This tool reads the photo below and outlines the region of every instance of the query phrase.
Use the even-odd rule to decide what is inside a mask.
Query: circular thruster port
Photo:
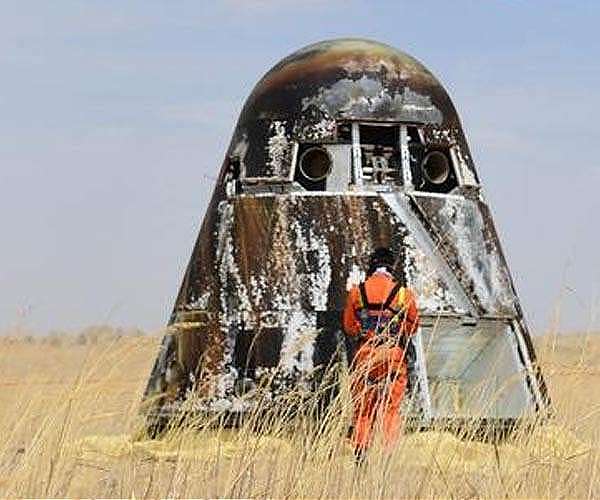
[[[311,147],[302,153],[299,163],[300,170],[304,177],[314,182],[323,180],[328,176],[331,171],[332,165],[332,160],[328,152],[324,148],[318,147]]]
[[[448,178],[450,174],[450,166],[449,161],[446,155],[439,151],[432,151],[426,155],[421,164],[421,169],[426,180],[431,183],[436,185],[443,184]]]

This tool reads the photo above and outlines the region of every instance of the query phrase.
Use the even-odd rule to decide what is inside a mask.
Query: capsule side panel
[[[467,292],[477,305],[480,314],[485,316],[513,318],[517,313],[515,293],[488,207],[482,201],[459,197],[436,197],[424,195],[413,195],[414,204],[429,227],[432,235],[439,243],[440,250]]]

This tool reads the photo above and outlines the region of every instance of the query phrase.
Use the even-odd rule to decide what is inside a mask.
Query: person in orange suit
[[[343,325],[346,335],[358,339],[358,346],[351,367],[351,387],[354,405],[354,425],[353,444],[357,461],[361,463],[371,442],[375,424],[381,422],[386,447],[391,448],[399,435],[401,423],[399,408],[406,391],[408,376],[406,353],[409,338],[417,331],[419,320],[416,297],[413,291],[397,282],[392,273],[396,261],[388,248],[378,248],[372,253],[366,280],[349,290],[343,314]]]

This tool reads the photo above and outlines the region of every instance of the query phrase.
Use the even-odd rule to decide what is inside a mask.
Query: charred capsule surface
[[[414,417],[428,423],[436,419],[478,418],[503,423],[546,408],[547,396],[518,300],[487,203],[481,193],[478,178],[456,110],[442,85],[419,61],[391,47],[368,40],[342,39],[313,44],[280,61],[261,79],[244,105],[170,319],[170,332],[165,338],[146,391],[155,411],[168,413],[192,393],[201,393],[203,410],[245,411],[253,399],[246,396],[267,381],[274,396],[299,387],[313,391],[344,345],[339,319],[348,287],[362,278],[372,248],[387,245],[398,257],[396,274],[418,293],[423,325],[416,337],[417,357],[413,370]]]

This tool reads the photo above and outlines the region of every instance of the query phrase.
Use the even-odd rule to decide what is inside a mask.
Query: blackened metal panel
[[[406,229],[381,200],[374,196],[358,197],[350,195],[331,196],[289,195],[281,196],[242,196],[232,202],[235,222],[232,227],[231,246],[223,256],[238,283],[231,289],[237,309],[252,312],[274,310],[311,309],[315,311],[342,310],[348,278],[354,270],[366,268],[369,253],[376,245],[389,245],[402,256]],[[403,268],[401,259],[398,268]]]
[[[405,249],[405,275],[408,285],[417,291],[419,298],[419,306],[422,314],[431,315],[440,314],[469,315],[476,315],[477,313],[473,299],[460,282],[448,262],[434,234],[432,234],[426,221],[420,219],[410,205],[408,196],[402,193],[384,193],[381,197],[399,220],[406,224],[408,231],[408,236],[404,239]]]
[[[449,264],[467,292],[475,299],[482,315],[514,317],[516,313],[516,305],[517,300],[494,226],[488,208],[482,201],[454,196],[433,196],[413,194],[413,199],[439,245]]]

